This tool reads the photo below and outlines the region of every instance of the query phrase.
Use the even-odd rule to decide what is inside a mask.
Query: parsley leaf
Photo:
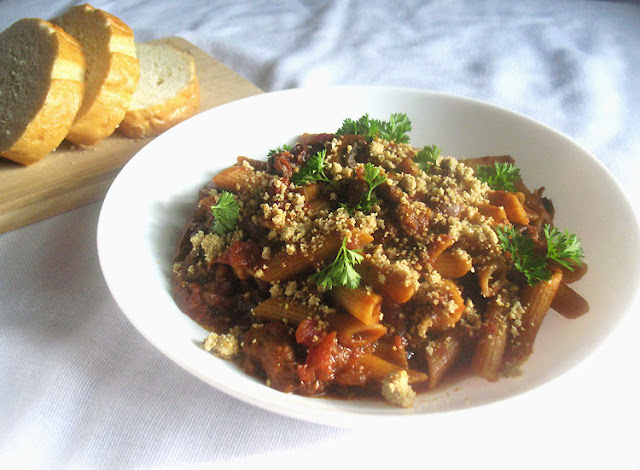
[[[364,257],[359,250],[351,250],[346,247],[347,237],[344,236],[341,247],[334,261],[310,278],[319,286],[326,290],[330,290],[335,286],[344,286],[350,289],[354,289],[358,287],[362,276],[355,270],[354,265],[361,263]]]
[[[432,164],[435,164],[438,156],[441,154],[441,149],[435,145],[426,146],[417,153],[414,159],[419,168],[426,172]]]
[[[411,122],[405,113],[392,113],[388,122],[382,122],[382,128],[380,133],[380,137],[389,141],[395,141],[399,143],[409,143],[409,138],[408,133],[412,127]]]
[[[215,220],[211,229],[213,233],[221,235],[234,229],[239,215],[239,206],[233,194],[227,191],[221,191],[217,204],[211,207]]]
[[[576,235],[566,231],[562,232],[556,228],[553,228],[548,224],[544,226],[544,233],[547,243],[547,257],[552,260],[572,271],[574,270],[574,264],[579,264],[585,256],[579,239]]]
[[[275,149],[270,149],[267,155],[268,157],[285,152],[291,152],[292,148],[292,146],[287,144],[284,144],[284,145]]]
[[[373,139],[380,131],[382,125],[381,121],[369,117],[368,112],[356,121],[349,118],[345,119],[341,127],[336,131],[335,135],[345,135],[354,134],[363,136],[368,140]]]
[[[475,172],[476,177],[480,180],[488,184],[491,189],[498,190],[503,190],[512,192],[516,192],[515,182],[521,179],[520,170],[511,163],[496,162],[494,165],[478,165]]]
[[[387,179],[386,175],[382,174],[379,167],[377,167],[370,163],[366,163],[364,167],[364,178],[369,186],[368,192],[364,194],[360,204],[361,208],[364,212],[369,211],[378,200],[377,196],[373,194],[373,190]]]
[[[495,230],[502,247],[506,251],[510,252],[515,269],[524,274],[529,285],[533,285],[541,281],[548,281],[551,277],[551,272],[548,267],[546,257],[535,253],[533,240],[519,232],[512,226],[497,226]]]
[[[297,185],[303,185],[310,182],[319,181],[330,182],[331,180],[324,174],[324,170],[326,154],[326,149],[322,149],[322,150],[310,157],[304,165],[297,172],[292,175],[291,181]]]
[[[377,196],[372,192],[375,188],[384,182],[388,178],[380,170],[380,168],[368,162],[364,166],[364,178],[369,188],[362,196],[358,205],[352,208],[344,204],[340,205],[351,213],[357,210],[364,212],[369,212],[378,201]]]
[[[374,137],[378,136],[383,139],[403,143],[408,143],[409,139],[408,132],[412,129],[411,122],[405,113],[392,113],[388,121],[383,121],[369,117],[368,113],[355,121],[349,118],[345,119],[341,127],[336,131],[336,135],[356,134],[365,137],[366,140],[371,141]]]

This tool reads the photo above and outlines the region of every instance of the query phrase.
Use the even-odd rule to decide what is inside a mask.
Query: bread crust
[[[106,74],[99,84],[99,89],[92,93],[86,93],[80,110],[73,125],[66,138],[75,143],[82,145],[93,145],[112,134],[122,120],[129,106],[139,78],[139,66],[135,51],[134,34],[130,27],[115,16],[86,4],[71,8],[63,16],[52,20],[73,35],[79,26],[78,16],[92,15],[94,22],[107,30],[109,41],[107,55],[99,59],[107,68]],[[88,42],[97,40],[95,36],[81,37],[81,34],[75,34],[87,57],[92,46]],[[88,68],[87,74],[96,73]]]
[[[54,60],[50,75],[46,97],[41,107],[35,116],[28,124],[20,136],[9,149],[3,150],[0,154],[9,159],[25,165],[30,165],[39,161],[58,147],[67,134],[81,105],[85,89],[84,81],[67,78],[54,78],[59,75],[69,75],[58,69],[68,69],[70,64],[84,71],[85,67],[85,59],[79,44],[74,38],[57,26],[43,20],[28,19],[20,21],[35,21],[50,28],[54,32],[53,36],[57,42],[57,56]]]
[[[194,63],[192,60],[191,65],[193,78],[186,87],[180,90],[180,92],[165,102],[145,108],[128,110],[123,120],[120,124],[119,130],[126,136],[132,138],[144,138],[158,135],[197,113],[200,106],[200,90]]]

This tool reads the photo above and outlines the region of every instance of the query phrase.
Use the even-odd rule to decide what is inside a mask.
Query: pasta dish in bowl
[[[181,242],[173,271],[173,294],[182,311],[211,331],[204,347],[220,357],[234,360],[242,369],[279,391],[310,395],[328,394],[341,396],[382,395],[390,404],[412,407],[416,390],[434,389],[452,369],[465,369],[492,382],[502,375],[514,375],[533,350],[534,339],[550,307],[572,319],[587,313],[588,303],[569,285],[587,272],[578,236],[553,227],[554,206],[541,189],[527,189],[511,156],[490,156],[460,160],[443,155],[435,144],[418,149],[409,144],[410,118],[403,114],[392,114],[387,122],[363,116],[357,120],[347,118],[335,134],[303,134],[297,143],[272,149],[265,161],[239,157],[237,164],[218,173],[202,191],[194,215]]]
[[[98,254],[107,285],[129,321],[159,350],[184,369],[228,395],[277,413],[317,422],[352,426],[373,419],[452,415],[531,399],[532,391],[566,374],[602,344],[629,310],[638,282],[637,224],[632,209],[614,180],[599,162],[566,137],[523,116],[476,101],[418,90],[370,87],[342,87],[323,90],[287,90],[237,101],[198,115],[152,141],[119,173],[104,201],[98,226]]]

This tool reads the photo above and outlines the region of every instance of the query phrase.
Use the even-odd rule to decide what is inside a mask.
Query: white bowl
[[[373,420],[414,418],[464,412],[515,397],[555,379],[585,359],[606,338],[632,304],[639,282],[638,224],[630,205],[612,176],[601,163],[568,138],[524,116],[477,101],[419,90],[375,87],[340,87],[324,89],[299,89],[261,95],[234,102],[203,113],[171,129],[147,145],[122,169],[105,198],[98,225],[98,252],[105,279],[117,303],[136,328],[163,353],[197,377],[236,398],[274,412],[311,421],[341,425],[367,424]],[[590,302],[591,312],[578,320],[568,320],[550,312],[539,334],[533,355],[526,365],[522,377],[490,383],[474,377],[436,393],[420,395],[412,409],[400,409],[378,401],[351,401],[295,396],[275,391],[241,372],[234,364],[215,358],[200,347],[207,333],[178,309],[170,293],[171,262],[184,224],[195,208],[198,190],[218,171],[234,163],[238,155],[263,159],[269,149],[293,142],[303,132],[334,132],[346,117],[357,118],[366,113],[385,120],[393,112],[407,113],[413,124],[410,141],[417,146],[436,144],[447,154],[460,157],[509,154],[514,157],[529,188],[546,186],[545,195],[553,200],[556,210],[556,225],[580,235],[590,270],[585,278],[573,286]]]

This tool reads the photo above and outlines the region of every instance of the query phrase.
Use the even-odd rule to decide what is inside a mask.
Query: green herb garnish
[[[547,244],[547,258],[555,261],[559,264],[572,271],[574,270],[574,265],[582,262],[584,255],[579,238],[574,234],[570,233],[566,230],[563,232],[548,225],[544,225],[544,233]]]
[[[335,135],[343,135],[354,134],[363,136],[368,140],[373,139],[380,131],[381,125],[381,121],[374,119],[370,119],[368,113],[355,121],[349,118],[345,119],[341,127],[336,131]]]
[[[498,226],[495,230],[503,249],[511,254],[514,267],[525,275],[529,284],[533,285],[541,281],[545,281],[551,279],[551,271],[548,266],[548,260],[552,260],[572,271],[574,267],[571,263],[581,263],[584,256],[580,241],[577,236],[566,231],[561,232],[547,224],[543,229],[547,245],[547,255],[535,253],[534,248],[534,243],[532,239],[515,230],[512,226]]]
[[[369,141],[378,136],[384,140],[395,141],[401,143],[409,143],[409,138],[408,133],[411,129],[411,122],[406,114],[402,113],[392,113],[388,121],[383,121],[369,117],[368,113],[355,121],[349,118],[345,119],[341,127],[336,131],[336,135],[356,134],[364,137]]]
[[[496,162],[494,165],[478,165],[475,172],[475,176],[480,180],[488,184],[491,189],[498,190],[503,190],[512,192],[516,192],[515,182],[521,179],[520,170],[511,163]]]
[[[536,254],[534,250],[534,243],[532,239],[515,230],[512,226],[497,226],[495,230],[501,245],[504,250],[510,252],[515,269],[524,274],[529,285],[533,285],[541,281],[548,281],[551,277],[551,273],[547,263],[546,257]]]
[[[307,183],[318,181],[330,182],[331,180],[324,174],[324,170],[326,154],[326,149],[322,149],[322,150],[310,157],[304,165],[299,170],[299,171],[293,174],[291,179],[294,184],[299,185],[303,185]]]
[[[441,149],[435,145],[426,146],[418,152],[414,158],[415,163],[417,164],[419,168],[426,172],[431,165],[435,164],[438,157],[441,153]]]
[[[386,175],[382,174],[379,167],[377,167],[370,163],[366,163],[364,167],[364,178],[369,187],[368,191],[364,194],[358,208],[364,212],[371,210],[372,206],[377,203],[378,199],[376,195],[372,191],[381,184],[387,180]]]
[[[380,133],[380,138],[390,141],[395,141],[399,143],[409,143],[409,139],[408,132],[410,132],[412,128],[411,122],[405,113],[392,113],[388,122],[382,122],[383,127]]]
[[[355,270],[354,265],[361,263],[363,259],[363,256],[358,249],[351,250],[346,247],[347,237],[344,236],[341,247],[334,261],[310,278],[319,286],[326,290],[330,290],[335,286],[344,286],[350,289],[354,289],[358,287],[362,276]]]
[[[233,194],[227,191],[221,191],[217,204],[211,207],[215,220],[211,229],[214,234],[222,235],[234,229],[239,215],[239,206]]]
[[[354,207],[350,207],[343,203],[341,206],[345,208],[350,214],[358,210],[365,212],[369,212],[378,201],[377,196],[372,192],[375,188],[384,182],[388,178],[380,170],[380,168],[370,163],[366,163],[364,166],[364,178],[368,186],[368,190],[363,194],[358,204]]]
[[[275,149],[270,149],[267,155],[267,156],[271,157],[271,156],[285,152],[291,152],[292,148],[293,147],[287,144],[284,144],[284,145]]]

